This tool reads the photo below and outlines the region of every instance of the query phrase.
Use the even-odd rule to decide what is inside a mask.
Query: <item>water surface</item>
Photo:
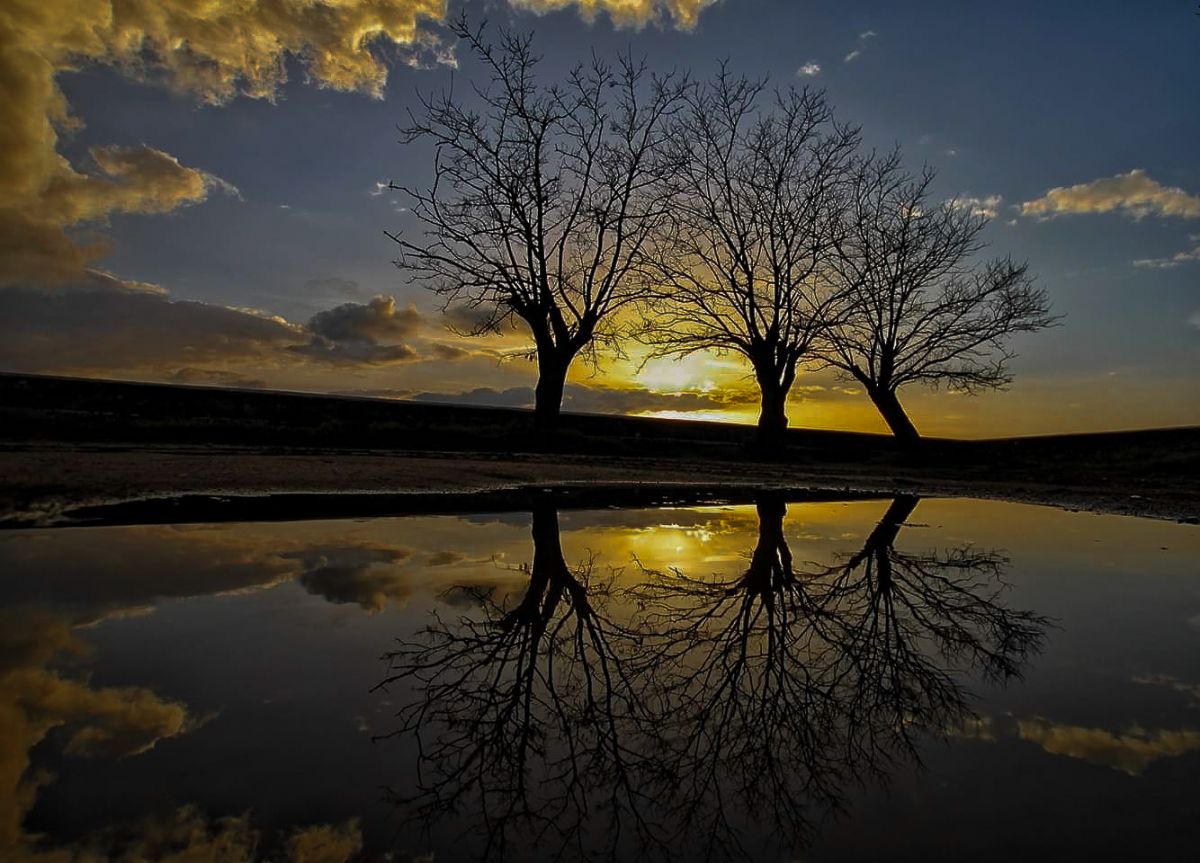
[[[767,496],[748,506],[560,511],[549,500],[532,512],[338,521],[18,530],[0,535],[0,857],[21,860],[207,853],[220,860],[713,859],[997,859],[1054,853],[1098,859],[1178,859],[1195,853],[1200,803],[1200,531],[1193,526],[983,501],[896,499],[791,505]]]

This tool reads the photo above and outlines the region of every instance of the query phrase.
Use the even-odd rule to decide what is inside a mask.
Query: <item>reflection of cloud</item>
[[[185,805],[169,813],[143,818],[134,823],[110,827],[94,832],[67,846],[14,849],[14,863],[98,863],[103,860],[184,862],[189,861],[219,861],[223,863],[254,863],[266,859],[278,859],[293,863],[344,863],[361,855],[363,842],[359,821],[355,818],[336,825],[323,824],[293,829],[282,843],[270,842],[253,823],[249,813],[212,819],[194,805]],[[264,856],[264,851],[274,844],[282,844],[282,857],[274,855]]]
[[[959,724],[946,730],[947,737],[993,743],[997,741],[997,736],[993,721],[990,716],[972,716],[966,718]]]
[[[93,688],[85,680],[73,679],[47,666],[62,654],[82,656],[87,650],[72,633],[70,617],[16,608],[0,617],[4,647],[18,646],[17,652],[6,652],[6,666],[0,673],[0,851],[18,849],[25,843],[20,826],[39,788],[49,777],[29,773],[30,753],[53,729],[68,726],[72,729],[66,739],[65,752],[72,756],[121,758],[150,750],[159,740],[183,733],[192,725],[185,705],[163,699],[149,690],[136,687]]]
[[[432,567],[436,567],[452,565],[460,562],[466,559],[466,555],[455,551],[444,550],[431,553],[427,556],[426,565]]]
[[[1139,220],[1148,215],[1185,218],[1200,218],[1200,196],[1192,195],[1177,187],[1167,187],[1149,177],[1144,170],[1136,169],[1127,173],[1066,187],[1058,187],[1048,190],[1042,197],[1022,204],[1022,215],[1046,218],[1067,214],[1121,212]]]
[[[1188,696],[1192,707],[1200,707],[1200,684],[1185,682],[1171,675],[1163,674],[1148,674],[1135,676],[1132,681],[1139,684],[1164,687]]]
[[[412,593],[414,588],[410,578],[395,567],[413,554],[410,549],[363,545],[348,546],[320,546],[286,554],[282,557],[299,561],[304,569],[298,579],[308,592],[338,604],[356,604],[364,610],[375,612],[383,610],[389,602],[400,604]]]
[[[1131,775],[1139,775],[1153,762],[1162,758],[1175,757],[1200,749],[1200,731],[1184,730],[1151,730],[1133,726],[1123,733],[1115,734],[1103,729],[1057,724],[1042,718],[1018,721],[1018,734],[1023,739],[1037,744],[1048,753],[1075,758],[1122,771]]]

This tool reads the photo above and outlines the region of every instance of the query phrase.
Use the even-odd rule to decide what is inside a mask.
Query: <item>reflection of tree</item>
[[[890,713],[890,721],[899,728],[908,728],[914,716],[943,713],[944,721],[962,717],[968,706],[956,674],[972,672],[999,683],[1018,675],[1031,651],[1038,649],[1046,620],[1031,612],[1007,609],[1000,601],[1004,586],[1001,577],[1008,560],[996,552],[963,547],[914,553],[897,550],[894,545],[898,533],[919,502],[916,496],[897,497],[856,555],[820,571],[823,586],[822,619],[829,622],[822,632],[838,648],[838,681],[856,700],[851,712]]]
[[[634,775],[636,763],[622,731],[639,716],[620,656],[632,645],[632,633],[605,616],[611,584],[593,576],[591,561],[574,571],[567,566],[561,548],[557,512],[551,504],[541,504],[532,513],[533,559],[524,593],[515,603],[479,591],[480,613],[445,623],[435,612],[431,623],[388,655],[392,673],[380,686],[406,681],[417,688],[417,696],[399,712],[400,725],[391,735],[414,732],[420,744],[420,782],[418,794],[404,801],[425,822],[453,810],[479,815],[485,839],[484,857],[502,856],[514,834],[538,845],[586,853],[583,845],[600,836],[615,842],[621,823],[648,828],[641,816],[642,793]],[[607,815],[608,825],[589,835],[583,818],[593,807]]]
[[[993,678],[1011,677],[1040,642],[1043,621],[1029,612],[1009,610],[999,603],[1002,556],[966,548],[914,556],[894,549],[895,536],[918,502],[915,497],[897,497],[859,552],[836,564],[796,569],[783,532],[784,503],[766,495],[758,500],[759,538],[746,571],[731,580],[697,580],[676,571],[654,573],[637,591],[647,606],[645,683],[668,708],[658,726],[666,783],[660,793],[680,834],[704,840],[706,856],[726,857],[742,851],[747,823],[770,827],[775,840],[793,845],[804,842],[816,812],[838,809],[846,786],[877,776],[898,759],[916,758],[916,733],[939,733],[961,724],[969,713],[967,695],[956,673],[979,671]]]
[[[422,786],[410,805],[428,819],[455,810],[482,821],[489,851],[501,855],[515,829],[545,849],[551,837],[562,855],[585,857],[615,852],[632,831],[644,857],[655,850],[677,857],[727,858],[749,853],[748,838],[794,847],[803,844],[819,815],[839,808],[846,789],[915,757],[919,733],[939,734],[963,724],[970,712],[962,676],[972,672],[1000,680],[1015,675],[1040,641],[1043,621],[1032,613],[1007,609],[1001,602],[1003,556],[964,548],[915,554],[895,549],[895,539],[918,499],[898,497],[857,553],[830,563],[796,565],[785,537],[783,499],[767,494],[758,500],[758,539],[745,570],[728,579],[697,578],[680,571],[646,571],[642,583],[615,596],[585,568],[574,573],[563,560],[555,511],[543,506],[533,512],[534,555],[525,593],[513,603],[483,599],[482,614],[447,624],[439,618],[392,654],[392,682],[405,679],[417,688],[396,733],[415,732],[421,744]],[[610,600],[629,600],[628,618],[617,624]]]

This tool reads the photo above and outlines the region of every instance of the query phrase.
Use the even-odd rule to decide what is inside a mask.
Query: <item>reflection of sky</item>
[[[46,833],[55,842],[93,843],[104,825],[176,815],[175,829],[215,841],[255,829],[294,840],[296,849],[324,838],[351,848],[360,829],[368,845],[391,842],[393,826],[377,789],[407,774],[412,753],[405,741],[371,744],[368,734],[386,730],[404,688],[369,696],[391,642],[423,625],[432,608],[448,619],[468,608],[435,597],[455,585],[519,592],[531,554],[528,516],[478,516],[334,522],[9,532],[0,536],[0,692],[1,843],[29,851],[29,833]],[[975,852],[1042,847],[1045,841],[1104,850],[1136,829],[1156,831],[1165,858],[1196,811],[1194,788],[1199,748],[1200,535],[1190,526],[987,502],[921,501],[895,546],[907,553],[961,546],[1002,550],[1011,559],[1005,603],[1051,616],[1058,624],[1023,680],[1004,689],[978,686],[980,721],[957,732],[958,743],[926,752],[927,773],[897,772],[893,796],[858,793],[850,816],[822,833],[825,853],[869,858],[903,830],[908,847]],[[758,535],[754,507],[561,512],[562,546],[568,564],[595,556],[597,566],[618,568],[621,582],[636,582],[641,569],[677,568],[695,577],[731,576],[743,570]],[[790,504],[784,530],[798,566],[857,552],[888,502]],[[414,838],[404,852],[430,850]]]

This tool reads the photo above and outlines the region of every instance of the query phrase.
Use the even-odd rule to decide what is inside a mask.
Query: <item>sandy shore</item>
[[[1042,481],[1037,475],[989,470],[842,464],[803,465],[724,461],[700,461],[593,456],[273,450],[209,447],[159,447],[139,449],[105,446],[9,446],[0,451],[0,518],[9,523],[51,523],[79,508],[184,495],[240,496],[285,493],[377,493],[422,495],[451,493],[467,509],[486,501],[472,502],[472,494],[485,493],[493,506],[499,492],[585,485],[605,486],[619,503],[620,488],[703,486],[706,494],[720,497],[722,488],[744,495],[755,487],[799,491],[827,490],[989,498],[1050,505],[1065,508],[1194,522],[1200,521],[1200,495],[1189,481],[1171,484],[1129,476],[1106,476],[1104,480]]]

